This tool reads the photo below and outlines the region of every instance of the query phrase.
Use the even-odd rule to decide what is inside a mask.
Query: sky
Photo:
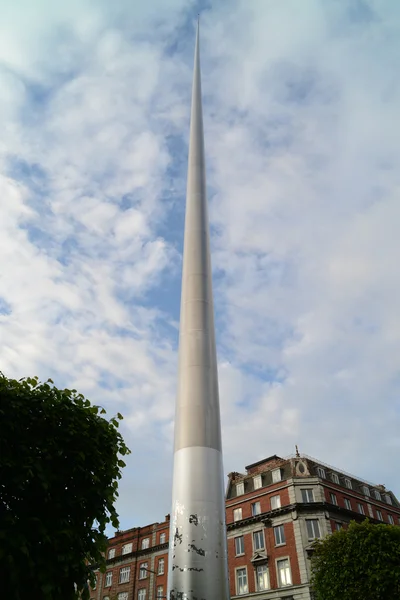
[[[204,118],[225,471],[244,471],[244,466],[273,454],[288,456],[298,443],[299,451],[399,493],[398,460],[400,449],[400,281],[398,265],[400,253],[400,4],[394,0],[227,0],[196,2],[191,0],[105,1],[0,0],[0,370],[8,377],[38,376],[43,380],[51,377],[58,387],[74,388],[105,409],[110,418],[120,411],[124,416],[121,432],[131,450],[123,476],[117,508],[122,529],[163,520],[170,508],[181,268],[192,67],[197,13],[201,11],[201,50]]]

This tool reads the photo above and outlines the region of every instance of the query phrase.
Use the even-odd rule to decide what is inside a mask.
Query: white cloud
[[[397,72],[399,10],[392,2],[346,2],[330,7],[321,0],[270,2],[220,2],[202,14],[203,87],[213,235],[213,262],[218,274],[215,284],[226,470],[242,470],[245,464],[274,453],[288,454],[298,442],[300,449],[345,469],[396,488],[394,450],[399,445],[399,333],[397,309],[400,287],[397,274],[399,203],[399,95]],[[114,413],[120,410],[126,415],[123,430],[133,451],[122,485],[119,505],[123,528],[159,519],[169,510],[173,402],[176,385],[176,326],[182,197],[186,167],[181,138],[187,139],[194,17],[185,1],[154,2],[140,7],[127,2],[74,2],[61,7],[43,0],[34,7],[24,1],[5,9],[0,27],[0,67],[2,131],[0,162],[2,167],[0,219],[1,299],[9,309],[0,314],[2,343],[0,349],[1,370],[11,376],[38,374],[79,390]]]

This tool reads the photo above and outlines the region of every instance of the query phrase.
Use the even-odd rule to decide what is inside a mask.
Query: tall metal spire
[[[224,488],[217,364],[215,337],[211,262],[206,187],[199,44],[199,26],[198,22],[195,49],[188,168],[181,302],[178,393],[176,403],[174,469],[168,583],[168,600],[227,600],[229,596],[227,564]]]

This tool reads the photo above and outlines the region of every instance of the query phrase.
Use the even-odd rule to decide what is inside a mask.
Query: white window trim
[[[365,496],[370,497],[371,497],[370,489],[365,485],[362,485],[362,492]]]
[[[314,498],[314,492],[313,488],[301,488],[300,490],[302,501],[303,502],[305,502],[310,503],[315,501]],[[310,492],[311,493],[312,499],[311,500],[307,499],[308,500],[303,500],[303,491],[307,492],[307,494],[308,496]]]
[[[235,536],[234,538],[235,556],[241,556],[245,555],[244,542],[244,535],[242,534],[243,535]],[[238,553],[237,555],[236,551],[237,550],[236,543],[236,539],[238,539],[241,538],[243,539],[243,552]]]
[[[233,509],[233,520],[234,522],[238,522],[238,521],[242,520],[243,516],[242,506],[237,508]],[[235,518],[235,514],[236,510],[238,513],[240,510],[240,516],[239,518]]]
[[[278,589],[288,588],[288,587],[293,585],[293,578],[291,568],[290,556],[281,556],[283,557],[276,558],[275,561],[276,573],[277,577]],[[279,575],[278,562],[283,561],[283,560],[287,560],[289,565],[290,579],[291,583],[286,585],[281,585]]]
[[[350,479],[349,478],[345,478],[344,480],[345,484],[345,487],[348,489],[352,489],[352,483]]]
[[[278,482],[282,481],[282,469],[280,468],[276,468],[278,469],[274,469],[271,471],[272,479],[272,483],[280,483]],[[276,474],[275,476],[276,473],[279,477],[280,478],[276,478]]]
[[[244,566],[239,566],[235,568],[235,587],[236,595],[243,596],[249,593],[249,585],[248,572],[247,565],[242,565]],[[238,588],[238,579],[237,574],[238,570],[245,570],[246,574],[247,589],[248,590],[242,593],[239,593]]]
[[[133,546],[132,543],[128,543],[122,546],[122,555],[130,554],[132,551]],[[128,550],[126,549],[129,548]]]
[[[255,589],[257,593],[263,592],[271,589],[271,585],[269,569],[267,564],[262,564],[264,565],[257,565],[254,570],[255,584]],[[261,590],[258,589],[258,584],[257,569],[261,566],[266,568],[267,576],[267,587]]]
[[[338,506],[338,502],[336,494],[332,492],[330,492],[330,500],[333,506]]]
[[[260,501],[256,501],[256,502],[251,503],[251,512],[252,516],[256,516],[260,514],[261,514],[261,505]],[[258,512],[254,512],[254,508],[257,504],[259,509]]]
[[[337,473],[332,472],[331,474],[331,478],[332,482],[339,485],[340,480],[339,479],[339,475],[338,477]]]
[[[271,510],[276,510],[280,508],[281,508],[281,499],[280,494],[276,494],[270,497],[270,502]],[[277,498],[278,500],[278,502],[276,503],[279,505],[274,508],[272,506],[272,500]]]
[[[394,525],[394,519],[392,515],[390,514],[388,514],[388,520],[389,524]]]
[[[281,524],[274,526],[273,529],[274,537],[275,547],[280,547],[286,545],[286,537],[285,532],[284,523],[281,523]],[[277,543],[276,540],[275,532],[277,529],[278,528],[283,528],[283,536],[285,541],[283,542]]]
[[[104,587],[110,587],[112,586],[113,572],[114,571],[106,571],[105,576],[105,580]],[[107,575],[110,574],[110,583],[107,583],[108,578]]]
[[[382,522],[383,520],[383,515],[381,510],[377,509],[376,508],[377,515],[377,519]]]
[[[326,472],[324,468],[319,466],[317,466],[316,471],[317,469],[318,477],[325,479],[326,479]]]
[[[108,555],[108,559],[111,559],[115,557],[115,551],[116,551],[115,547],[110,549],[109,548]]]
[[[253,477],[253,484],[254,490],[261,489],[262,487],[262,478],[261,474],[260,474]]]
[[[166,543],[166,533],[161,533],[160,536],[160,544],[162,544]]]
[[[318,518],[306,518],[305,520],[307,537],[310,542],[310,540],[321,539],[321,528],[320,523]],[[307,522],[311,522],[313,523],[312,528],[314,531],[314,522],[317,522],[318,532],[319,532],[319,536],[317,536],[309,537]]]
[[[138,600],[145,600],[147,595],[147,589],[145,588],[141,588],[139,589],[138,590]],[[144,592],[142,595],[141,592]]]
[[[364,516],[365,516],[365,510],[364,505],[359,502],[357,504],[357,509],[358,513]],[[360,509],[361,507],[361,511]]]
[[[157,575],[163,575],[165,572],[165,561],[164,557],[160,557],[158,560],[157,569]],[[160,570],[160,568],[162,565],[162,570]]]
[[[148,538],[143,538],[141,544],[141,549],[148,549],[150,546],[150,539]]]
[[[130,566],[124,566],[126,567],[121,567],[119,571],[119,578],[118,582],[121,584],[122,583],[128,583],[130,580]]]
[[[257,552],[264,550],[265,550],[265,539],[264,530],[262,530],[258,529],[252,532],[253,551],[254,553]],[[261,533],[263,541],[263,546],[259,548],[255,549],[254,537],[256,533]]]
[[[148,562],[144,562],[139,564],[139,580],[143,580],[147,578],[148,570],[147,572],[148,566]],[[142,576],[142,571],[144,574],[144,576]]]
[[[352,510],[351,500],[348,498],[344,498],[345,509],[346,508],[348,510]],[[348,502],[350,506],[347,506]]]

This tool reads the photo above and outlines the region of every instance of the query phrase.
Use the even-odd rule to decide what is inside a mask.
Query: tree
[[[108,421],[101,416],[105,410],[93,405],[75,390],[58,390],[51,380],[41,384],[36,377],[17,381],[8,379],[0,373],[0,549],[1,597],[17,600],[70,600],[77,597],[88,598],[87,580],[93,583],[94,577],[90,565],[104,569],[107,540],[105,529],[109,522],[118,529],[118,516],[114,507],[121,471],[125,464],[120,457],[130,453],[118,429],[120,414]]]
[[[347,530],[343,529],[329,536],[323,540],[317,540],[314,546],[311,565],[312,569],[312,586],[316,600],[393,600],[400,597],[400,528],[396,526],[383,524],[372,524],[366,519],[362,524],[351,522]]]

